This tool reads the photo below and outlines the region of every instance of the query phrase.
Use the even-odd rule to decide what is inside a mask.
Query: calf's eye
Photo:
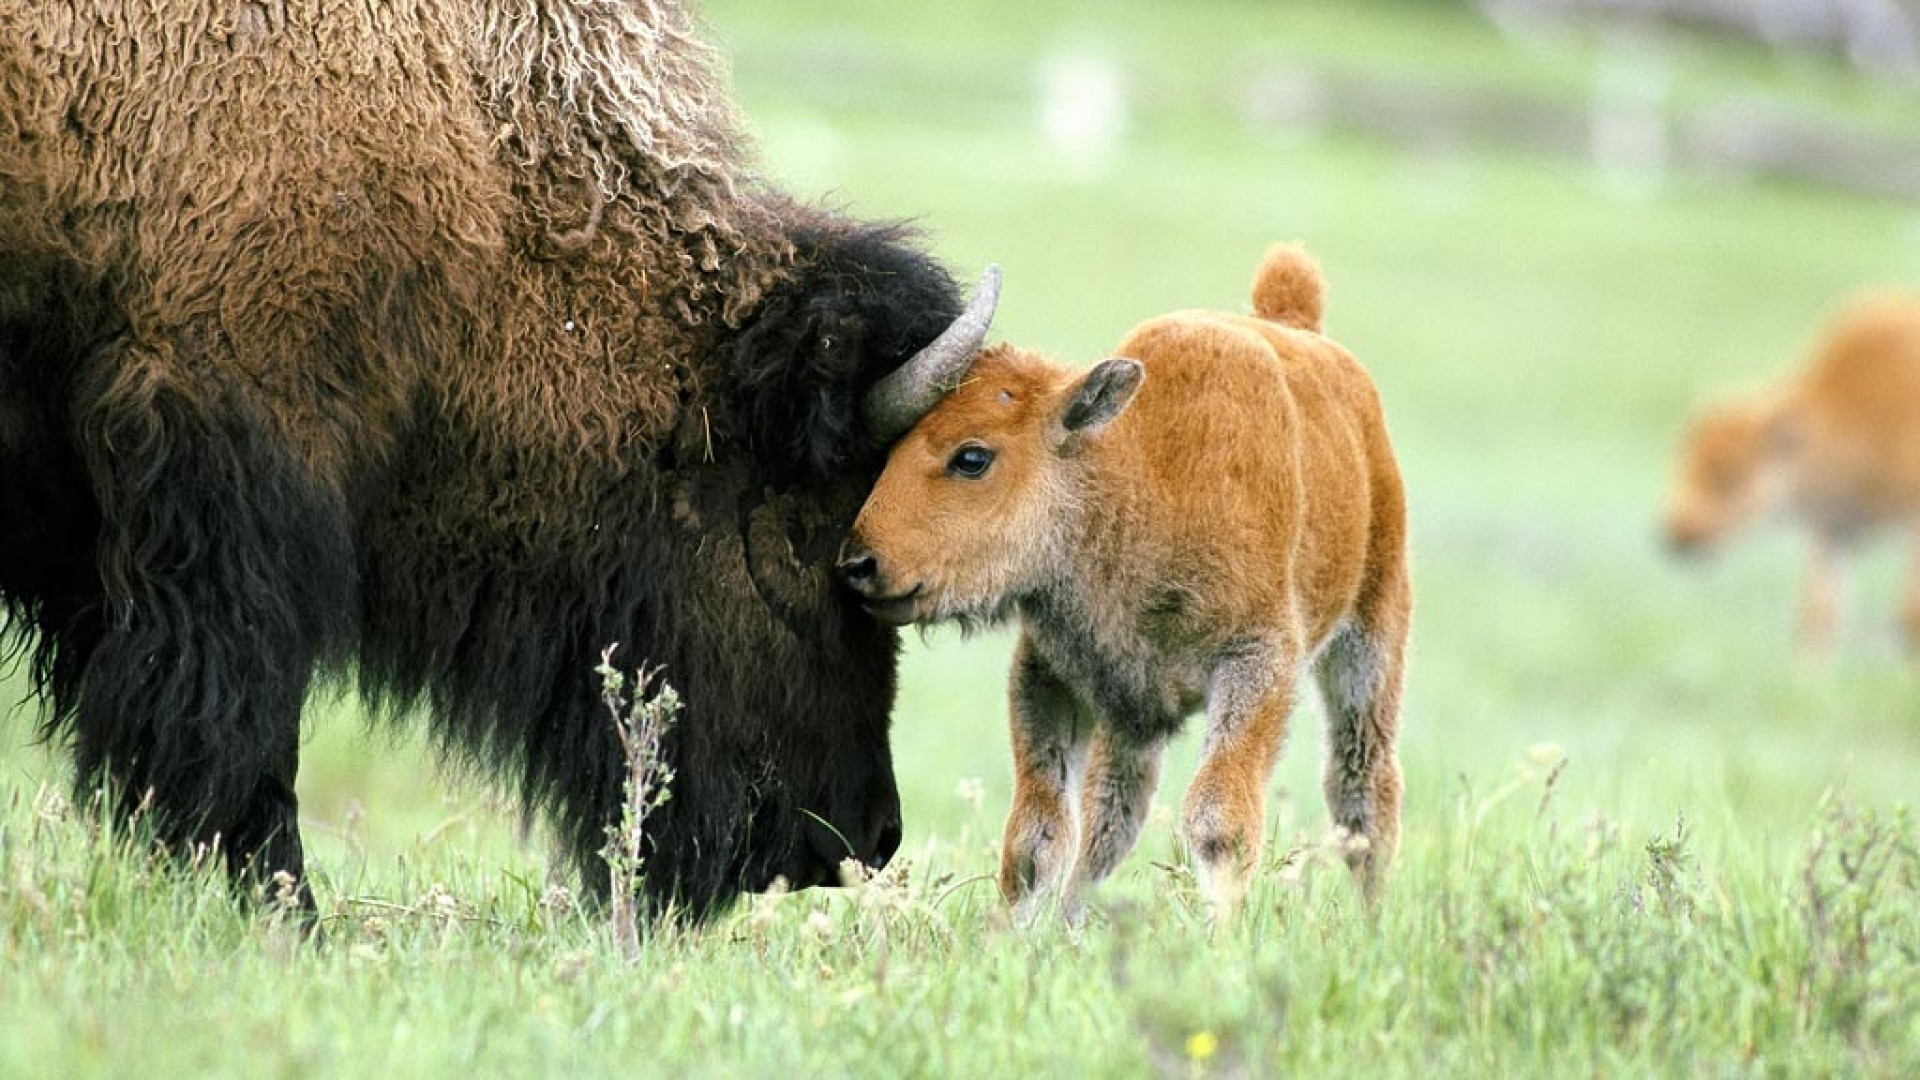
[[[950,475],[970,479],[976,479],[986,474],[994,459],[994,452],[987,448],[973,443],[957,449],[949,461],[946,468]]]

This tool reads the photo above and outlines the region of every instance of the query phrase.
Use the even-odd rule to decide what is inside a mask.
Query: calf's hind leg
[[[1046,665],[1023,635],[1016,649],[1010,685],[1010,721],[1015,774],[1013,799],[1003,839],[999,885],[1018,925],[1029,925],[1050,896],[1058,893],[1072,869],[1078,845],[1073,795],[1083,770],[1092,723],[1072,693]]]
[[[1398,843],[1402,778],[1395,745],[1402,691],[1408,600],[1403,586],[1330,640],[1319,659],[1317,675],[1325,706],[1328,729],[1324,793],[1333,824],[1349,837],[1345,858],[1369,904],[1375,902]]]

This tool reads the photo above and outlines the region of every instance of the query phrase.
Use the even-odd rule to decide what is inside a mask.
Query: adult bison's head
[[[746,441],[755,448],[762,471],[771,478],[830,483],[849,478],[871,485],[889,446],[957,384],[985,340],[999,297],[999,269],[989,266],[970,302],[963,309],[954,280],[916,248],[911,231],[902,225],[829,221],[794,230],[798,270],[787,287],[776,290],[735,340],[733,370]]]
[[[835,883],[843,859],[883,867],[900,842],[901,823],[888,737],[898,650],[897,631],[874,620],[835,577],[835,556],[895,440],[965,371],[987,334],[998,295],[998,271],[990,268],[972,300],[964,305],[954,279],[917,248],[904,228],[827,219],[794,229],[795,273],[766,298],[732,341],[729,431],[750,451],[714,500],[734,507],[756,605],[741,640],[774,631],[737,669],[741,677],[708,680],[708,693],[731,697],[727,708],[759,743],[732,766],[706,772],[743,774],[752,819],[735,881],[756,890],[780,878],[797,887]],[[725,810],[728,794],[717,789],[700,794],[700,805]],[[695,756],[712,764],[740,751],[716,745]]]

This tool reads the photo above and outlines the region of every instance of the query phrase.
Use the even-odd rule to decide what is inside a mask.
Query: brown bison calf
[[[1845,556],[1861,537],[1881,527],[1903,527],[1914,540],[1915,556],[1903,617],[1909,648],[1920,651],[1920,297],[1882,296],[1854,304],[1834,321],[1804,370],[1780,387],[1703,411],[1686,435],[1669,504],[1667,529],[1670,545],[1684,553],[1706,548],[1756,517],[1787,514],[1811,528],[1815,545],[1802,605],[1801,635],[1804,645],[1821,649],[1832,643]]]
[[[1070,916],[1081,890],[1103,879],[1133,847],[1156,783],[1162,751],[1187,715],[1206,709],[1204,759],[1185,799],[1184,832],[1215,914],[1230,914],[1240,901],[1263,841],[1265,786],[1279,754],[1299,672],[1314,663],[1331,728],[1324,790],[1335,824],[1351,834],[1347,859],[1370,899],[1397,843],[1401,779],[1394,746],[1411,601],[1405,549],[1403,492],[1375,391],[1358,362],[1319,333],[1323,287],[1315,264],[1298,248],[1275,247],[1253,285],[1254,317],[1187,310],[1136,327],[1113,358],[1081,373],[1003,344],[981,354],[962,383],[896,446],[843,551],[842,572],[873,613],[889,621],[996,621],[1017,612],[1022,626],[1011,678],[1011,724],[1017,783],[1002,850],[1001,888],[1023,923],[1056,890]]]

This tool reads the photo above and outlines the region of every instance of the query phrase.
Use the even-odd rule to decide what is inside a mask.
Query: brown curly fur
[[[606,2],[443,3],[430,0],[361,6],[173,0],[149,16],[103,1],[94,26],[67,5],[15,7],[0,14],[0,89],[8,137],[0,141],[0,240],[11,254],[77,267],[98,281],[137,264],[142,279],[117,288],[131,337],[148,341],[189,333],[218,339],[263,399],[310,402],[327,383],[378,384],[391,400],[342,415],[316,406],[279,418],[319,473],[341,477],[383,447],[393,417],[420,393],[444,401],[460,425],[493,433],[481,450],[549,458],[521,491],[444,491],[469,514],[514,517],[519,499],[538,504],[543,518],[584,495],[573,469],[663,434],[677,398],[709,373],[635,358],[700,355],[720,322],[739,322],[791,262],[792,245],[766,198],[741,198],[743,141],[710,55],[676,7]],[[287,361],[320,337],[347,332],[379,372],[321,371]],[[405,299],[408,342],[389,339],[375,314],[409,290],[431,290],[434,304]],[[551,258],[599,207],[596,226],[562,261]],[[166,372],[187,389],[206,372]]]

